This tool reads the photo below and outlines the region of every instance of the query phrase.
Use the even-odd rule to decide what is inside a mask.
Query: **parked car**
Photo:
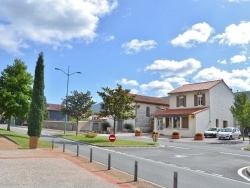
[[[221,139],[232,139],[236,138],[240,139],[241,135],[241,131],[237,128],[233,127],[229,127],[225,128],[221,129],[222,130],[218,133],[218,137],[219,141]]]
[[[214,137],[214,138],[218,136],[218,132],[220,132],[221,128],[213,127],[215,128],[211,128],[204,132],[204,136],[207,138],[208,137]]]

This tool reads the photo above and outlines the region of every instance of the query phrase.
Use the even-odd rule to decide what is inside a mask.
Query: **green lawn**
[[[5,129],[0,129],[0,134],[7,137],[12,140],[19,144],[20,147],[23,148],[29,148],[29,136],[27,135],[21,134],[16,132],[4,130]],[[38,147],[39,148],[51,148],[51,143],[44,141],[40,139],[39,138]]]
[[[128,140],[116,139],[115,142],[110,142],[108,137],[97,136],[97,137],[92,138],[88,138],[83,134],[74,135],[74,134],[64,134],[59,136],[77,141],[79,141],[91,144],[97,146],[126,146],[143,147],[147,147],[158,146],[157,142],[155,145],[153,141],[151,142],[136,141]]]
[[[245,150],[249,150],[250,152],[250,146],[246,146],[245,149]]]

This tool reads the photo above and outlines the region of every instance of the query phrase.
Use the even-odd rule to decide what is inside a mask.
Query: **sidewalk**
[[[18,187],[23,188],[39,187],[54,188],[74,187],[93,188],[91,187],[100,188],[112,188],[125,187],[129,188],[136,187],[147,187],[152,188],[156,186],[142,180],[133,183],[133,177],[125,173],[112,169],[107,171],[107,167],[95,162],[90,163],[89,160],[83,157],[76,157],[74,153],[67,151],[64,154],[61,149],[18,149],[18,146],[6,139],[0,137],[0,164],[1,168],[0,173],[0,188],[6,188]]]

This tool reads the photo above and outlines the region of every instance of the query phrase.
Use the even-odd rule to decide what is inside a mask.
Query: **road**
[[[163,146],[156,148],[127,148],[117,147],[103,148],[95,147],[84,144],[80,144],[79,154],[88,157],[90,156],[90,150],[92,147],[93,159],[107,165],[108,159],[108,154],[111,154],[111,165],[112,167],[126,172],[130,174],[134,174],[134,165],[136,160],[138,163],[138,175],[139,177],[152,182],[163,187],[173,187],[173,173],[178,171],[178,188],[194,188],[198,187],[209,188],[214,187],[241,188],[250,187],[250,181],[249,177],[240,176],[238,172],[239,169],[249,166],[250,156],[250,152],[239,149],[248,143],[241,140],[220,141],[216,140],[209,140],[209,142],[196,142],[188,140],[178,141],[173,141],[165,136],[157,141]],[[66,149],[76,152],[76,143],[65,139],[52,137],[53,134],[58,133],[58,131],[48,130],[43,130],[41,138],[48,141],[52,141],[53,138],[57,146],[62,147],[62,143],[66,142]],[[148,136],[139,137],[129,136],[117,136],[118,138],[129,139],[136,139],[148,141],[152,141]],[[11,129],[18,132],[27,133],[27,128],[13,127]]]

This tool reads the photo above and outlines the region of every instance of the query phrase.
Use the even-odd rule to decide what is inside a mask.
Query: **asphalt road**
[[[79,154],[88,157],[90,156],[90,149],[92,148],[93,160],[98,161],[106,165],[108,161],[108,154],[111,154],[111,164],[112,168],[116,168],[131,174],[134,174],[134,169],[135,161],[138,161],[138,176],[142,178],[157,184],[163,187],[173,187],[173,178],[174,172],[178,172],[178,188],[190,188],[202,187],[207,188],[214,187],[241,188],[250,187],[250,178],[240,176],[238,172],[241,168],[249,166],[250,156],[250,152],[242,150],[240,149],[248,143],[241,140],[218,141],[218,140],[212,138],[207,142],[196,142],[188,140],[178,141],[172,142],[172,140],[166,137],[158,139],[162,147],[155,148],[124,148],[120,147],[108,148],[103,148],[95,147],[84,144],[80,144]],[[66,149],[76,152],[76,143],[71,141],[66,140],[59,138],[54,138],[51,135],[58,131],[43,130],[41,138],[51,142],[53,138],[56,145],[62,148],[62,143],[66,143]],[[149,141],[152,139],[148,137],[120,136],[124,139],[136,139]],[[26,128],[12,127],[13,130],[24,133],[28,133]]]

